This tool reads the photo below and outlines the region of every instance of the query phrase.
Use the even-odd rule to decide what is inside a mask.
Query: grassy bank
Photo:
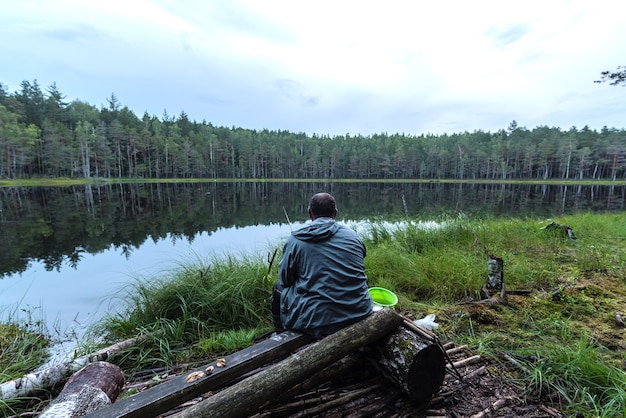
[[[568,413],[582,412],[587,416],[624,416],[626,412],[626,389],[624,329],[616,324],[615,312],[626,316],[626,246],[626,221],[623,214],[579,214],[555,219],[510,219],[444,218],[426,222],[413,220],[400,227],[380,223],[360,224],[355,227],[364,238],[368,249],[366,266],[371,285],[387,287],[399,296],[398,310],[408,317],[416,318],[434,313],[440,326],[437,331],[442,340],[467,345],[479,354],[491,357],[512,371],[510,375],[529,397],[551,395],[557,407]],[[140,345],[111,359],[129,372],[199,362],[252,345],[255,337],[272,329],[269,308],[270,289],[276,277],[279,249],[268,249],[268,253],[242,259],[238,257],[202,260],[182,265],[177,269],[160,277],[138,280],[132,288],[118,295],[127,306],[121,313],[111,315],[91,331],[90,344],[82,348],[86,353],[99,346],[141,334],[154,336]],[[508,294],[505,299],[485,303],[482,289],[486,282],[488,254],[504,259],[504,278],[507,290],[530,290],[527,295]],[[559,231],[543,229],[552,221],[571,227],[577,239],[569,239]],[[6,368],[4,355],[0,360],[0,371]],[[3,379],[10,374],[3,370]]]

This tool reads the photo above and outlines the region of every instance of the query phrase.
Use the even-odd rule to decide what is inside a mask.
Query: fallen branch
[[[470,379],[483,373],[486,371],[486,366],[482,366],[477,369],[465,375],[464,374],[464,379]]]
[[[458,361],[453,363],[453,367],[458,368],[468,366],[477,363],[481,360],[481,356],[477,355],[475,355]]]
[[[138,336],[122,341],[82,357],[75,359],[72,363],[81,367],[83,367],[89,363],[99,361],[105,361],[112,355],[132,347],[146,340],[153,336],[150,334],[143,334]],[[159,331],[155,334],[158,335],[163,331]]]
[[[539,408],[540,409],[545,412],[550,416],[555,418],[559,418],[563,416],[563,415],[553,408],[552,407],[548,407],[544,405],[540,405]]]
[[[450,356],[458,353],[459,352],[466,350],[468,347],[467,345],[462,345],[460,346],[451,348],[446,350],[446,353]]]
[[[44,369],[31,372],[20,378],[5,382],[0,385],[0,399],[11,399],[31,396],[43,390],[65,383],[73,373],[79,370],[90,363],[106,360],[110,355],[131,347],[144,340],[150,337],[150,335],[141,335],[115,344],[84,356],[79,357],[71,361],[53,365]]]
[[[332,401],[341,396],[337,394],[324,394],[314,398],[309,398],[295,401],[272,409],[266,413],[262,414],[257,414],[253,416],[254,418],[262,416],[269,416],[287,414],[297,411],[303,411],[304,407],[309,407],[313,405],[319,405],[320,403]]]
[[[361,389],[355,390],[332,400],[323,403],[311,408],[306,409],[295,415],[295,417],[301,418],[318,416],[322,413],[328,410],[333,408],[344,404],[359,398],[366,394],[382,387],[382,385],[378,385],[369,387]]]
[[[401,393],[399,390],[392,390],[388,395],[381,399],[379,399],[373,403],[370,403],[359,408],[358,410],[352,409],[349,410],[349,414],[344,417],[346,418],[363,418],[375,416],[377,413],[388,410],[390,405],[394,405],[397,399],[400,397]]]
[[[470,418],[481,418],[487,416],[492,416],[492,413],[496,411],[505,405],[507,401],[507,399],[498,399],[498,400],[494,402],[491,406],[478,413],[471,416]]]
[[[500,353],[504,358],[506,360],[519,369],[523,371],[526,375],[530,376],[532,374],[531,371],[516,360],[509,355],[505,353]]]
[[[309,390],[317,387],[322,383],[330,380],[337,376],[344,374],[350,370],[361,366],[367,362],[367,358],[362,354],[357,352],[352,355],[347,356],[318,372],[309,378],[300,383],[297,384],[279,397],[279,399],[288,399],[302,394]],[[271,403],[275,403],[274,399]]]
[[[528,295],[532,293],[534,291],[530,289],[518,289],[516,290],[507,290],[507,294],[512,295]]]
[[[506,360],[516,367],[524,372],[527,376],[531,376],[532,374],[531,370],[524,366],[516,360],[509,355],[500,351],[499,354],[503,356]],[[549,389],[546,392],[549,397],[553,395],[557,397],[561,396],[560,392],[548,378],[544,379],[545,387]]]

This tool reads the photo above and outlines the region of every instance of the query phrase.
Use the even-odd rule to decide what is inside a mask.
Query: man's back
[[[284,247],[283,256],[279,265],[279,280],[284,288],[281,293],[280,315],[284,328],[299,330],[310,333],[317,337],[331,333],[372,313],[372,302],[368,291],[367,280],[364,270],[364,259],[366,252],[364,244],[354,231],[337,223],[331,217],[319,217],[301,229],[292,233]]]

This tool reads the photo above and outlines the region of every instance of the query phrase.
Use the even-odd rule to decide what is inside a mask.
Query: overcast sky
[[[101,108],[113,94],[140,117],[146,112],[161,118],[166,110],[171,117],[185,111],[193,121],[207,120],[215,125],[335,135],[348,133],[368,135],[376,133],[437,134],[479,130],[494,131],[507,128],[512,120],[530,129],[538,126],[581,127],[586,125],[598,130],[605,126],[623,129],[626,124],[626,88],[594,83],[603,71],[626,65],[626,4],[621,0],[432,1],[258,0],[20,0],[4,2],[0,12],[0,81],[12,92],[18,90],[20,81],[36,79],[44,91],[53,81],[68,100],[80,99]]]

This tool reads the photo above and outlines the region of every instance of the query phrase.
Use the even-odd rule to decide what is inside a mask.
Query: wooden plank
[[[274,360],[281,359],[285,357],[295,350],[313,341],[312,337],[291,331],[287,331],[225,357],[226,363],[225,367],[218,367],[217,362],[213,362],[192,371],[184,375],[158,385],[130,397],[122,399],[115,403],[85,416],[91,418],[124,418],[154,416],[169,410],[208,391],[222,387],[231,381]],[[201,372],[205,374],[197,380],[188,382],[186,377],[195,372]],[[211,367],[214,367],[210,374],[205,371]]]

